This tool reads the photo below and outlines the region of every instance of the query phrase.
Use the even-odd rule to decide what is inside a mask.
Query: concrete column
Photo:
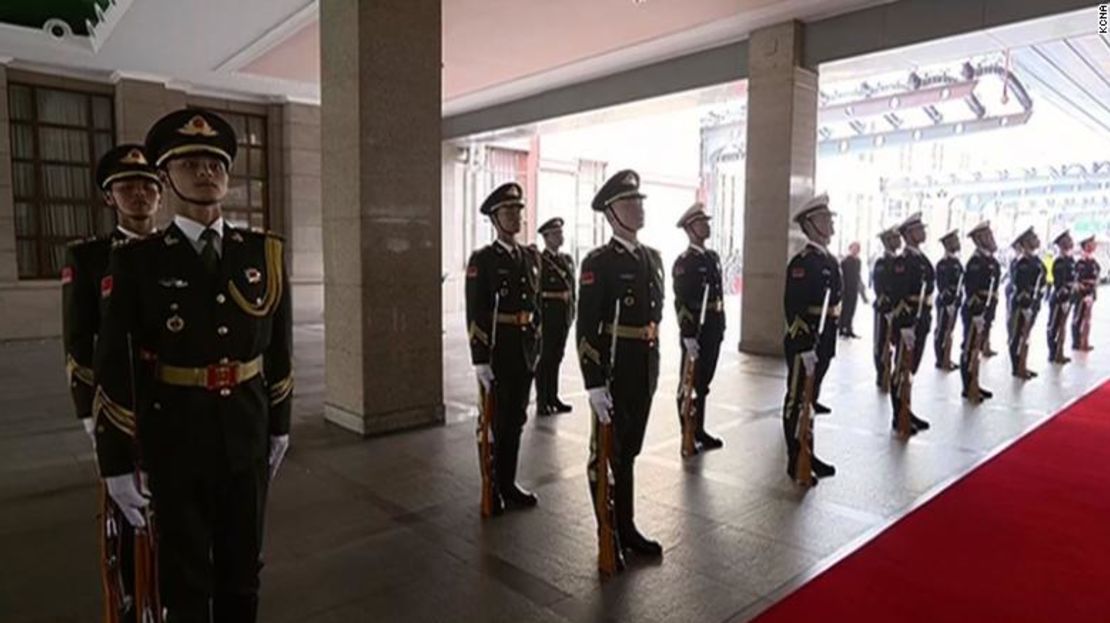
[[[0,62],[0,283],[17,281],[18,275],[16,244],[15,213],[12,172],[9,112],[9,97],[7,87],[7,67]],[[7,333],[0,330],[0,338]]]
[[[160,118],[167,113],[185,106],[186,100],[184,91],[168,89],[165,83],[122,76],[117,76],[114,102],[117,142],[121,143],[132,142],[142,143],[149,128]]]
[[[782,353],[783,314],[782,305],[785,267],[790,258],[800,247],[800,234],[788,218],[792,208],[807,199],[813,194],[816,160],[817,72],[801,66],[804,40],[804,25],[794,21],[754,31],[749,40],[749,69],[743,283],[740,350],[755,354],[774,355]]]
[[[363,435],[443,422],[440,256],[441,252],[441,11],[439,2],[326,0],[320,3],[321,42],[323,229],[325,312],[325,419]]]
[[[321,120],[320,107],[312,104],[287,103],[282,106],[281,123],[281,179],[274,182],[282,185],[283,223],[290,252],[289,259],[294,300],[294,317],[298,323],[323,323],[323,282],[324,264],[322,234]]]

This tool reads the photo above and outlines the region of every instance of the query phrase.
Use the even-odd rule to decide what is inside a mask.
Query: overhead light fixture
[[[954,128],[954,132],[957,134],[962,134],[964,130],[964,125],[961,121],[961,123],[957,123]]]
[[[900,103],[900,99],[896,96],[892,96],[889,102],[889,107],[892,109],[897,109]]]
[[[921,139],[923,134],[921,129],[915,129],[912,134],[913,139],[915,140],[919,140]]]
[[[876,147],[879,147],[883,145],[885,141],[884,137],[881,135],[879,135],[875,137],[873,142]]]
[[[950,97],[951,93],[950,89],[947,87],[945,87],[940,90],[940,98],[943,99],[947,99]]]
[[[845,140],[841,140],[838,146],[838,151],[842,153],[848,151],[849,145],[847,141]]]

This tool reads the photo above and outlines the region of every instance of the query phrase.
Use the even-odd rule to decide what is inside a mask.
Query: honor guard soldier
[[[1041,243],[1031,226],[1019,235],[1013,244],[1021,253],[1012,264],[1010,277],[1011,289],[1008,307],[1010,311],[1008,338],[1008,348],[1013,376],[1026,380],[1035,377],[1036,373],[1027,369],[1025,356],[1027,352],[1029,336],[1039,310],[1042,288],[1044,284],[1045,270],[1042,262],[1036,253]]]
[[[1070,358],[1064,355],[1064,346],[1066,341],[1068,318],[1073,306],[1077,301],[1077,279],[1076,262],[1072,255],[1074,244],[1069,231],[1065,231],[1053,240],[1058,252],[1052,267],[1053,285],[1049,303],[1050,308],[1047,332],[1048,354],[1049,362],[1062,364],[1070,362]]]
[[[785,326],[784,353],[788,372],[783,421],[787,452],[787,473],[793,481],[815,486],[817,479],[835,475],[835,467],[817,458],[813,453],[813,434],[808,439],[812,471],[810,475],[796,473],[797,458],[800,451],[799,426],[805,400],[803,388],[810,375],[819,380],[827,370],[836,350],[838,310],[842,295],[839,263],[826,247],[835,232],[827,194],[821,194],[807,201],[798,209],[793,218],[808,240],[804,248],[791,259],[787,267],[784,297]],[[826,316],[821,328],[822,312]]]
[[[539,502],[536,495],[517,486],[516,479],[521,434],[526,420],[529,395],[541,347],[540,270],[540,254],[535,247],[518,245],[516,237],[522,229],[523,193],[520,184],[510,182],[497,187],[480,206],[480,212],[490,218],[498,236],[494,242],[474,252],[468,263],[466,283],[466,309],[471,357],[479,381],[486,392],[492,392],[495,398],[495,409],[492,417],[493,453],[494,514],[505,508],[515,509],[533,507]]]
[[[575,270],[573,258],[569,254],[559,253],[564,241],[563,218],[552,218],[539,227],[538,232],[543,238],[545,247],[541,255],[540,279],[542,291],[542,349],[536,372],[536,399],[538,416],[569,412],[573,409],[558,397],[559,372],[570,327],[574,319],[576,303]]]
[[[220,213],[237,144],[233,129],[224,119],[206,110],[182,109],[160,118],[146,135],[146,152],[169,191],[165,199],[176,215],[172,225],[155,235],[118,246],[113,252],[109,272],[99,286],[106,308],[95,359],[96,392],[93,406],[99,467],[109,492],[133,525],[143,526],[149,516],[133,475],[138,468],[147,472],[158,526],[158,574],[167,621],[256,621],[263,519],[268,487],[288,446],[292,386],[290,290],[283,264],[283,241],[275,235],[229,226]]]
[[[1093,235],[1079,242],[1084,254],[1076,263],[1076,308],[1072,324],[1072,349],[1083,351],[1089,351],[1094,349],[1089,342],[1089,334],[1093,304],[1096,297],[1100,273],[1100,266],[1094,256],[1098,243]]]
[[[936,367],[941,370],[950,371],[957,369],[957,365],[951,361],[951,346],[959,309],[962,299],[963,266],[959,257],[960,245],[958,230],[953,230],[939,239],[945,250],[945,256],[936,264],[936,304],[938,317],[937,328],[934,334],[934,348]]]
[[[912,215],[897,227],[905,242],[904,252],[893,261],[891,275],[891,290],[894,301],[893,326],[898,343],[895,352],[895,367],[899,371],[892,375],[891,400],[893,409],[892,428],[898,429],[898,412],[902,399],[911,400],[902,394],[911,388],[903,386],[908,377],[916,374],[921,362],[932,320],[932,301],[935,284],[935,272],[931,262],[919,248],[926,238],[925,226],[919,212]],[[909,414],[910,435],[931,427],[928,422],[917,417],[911,410]],[[902,369],[908,364],[909,370]]]
[[[93,358],[95,342],[100,331],[101,283],[107,271],[112,247],[127,240],[146,237],[155,231],[154,216],[160,205],[162,188],[157,172],[147,159],[142,144],[122,144],[108,151],[99,161],[96,170],[96,185],[103,193],[105,203],[116,210],[117,226],[111,233],[72,244],[68,247],[65,264],[62,271],[63,309],[63,331],[68,381],[77,415],[91,439],[95,440],[95,422],[92,416],[94,392]],[[129,606],[134,603],[134,532],[115,506],[107,503],[101,511],[105,525],[101,531],[105,556],[114,556],[120,566],[115,573],[104,566],[104,587],[119,580],[122,596],[110,590],[106,596],[113,610],[128,609],[122,620],[135,621],[135,613]],[[111,540],[110,534],[118,534],[118,539]]]
[[[625,550],[653,558],[662,557],[662,546],[641,534],[634,522],[634,463],[641,450],[659,371],[659,346],[658,327],[661,320],[664,294],[664,271],[660,253],[638,242],[637,233],[644,225],[644,210],[639,175],[633,170],[622,170],[607,180],[595,195],[591,208],[604,214],[613,230],[612,240],[589,253],[582,263],[576,332],[580,365],[590,402],[597,419],[592,429],[588,473],[592,495],[597,491],[596,479],[606,477],[598,472],[598,424],[611,424],[613,429],[612,448],[613,500],[618,541]]]
[[[894,304],[890,289],[890,277],[894,260],[901,245],[901,236],[895,227],[880,232],[879,237],[884,249],[882,255],[876,260],[872,270],[872,286],[875,291],[873,337],[873,357],[876,370],[876,385],[884,391],[889,391],[891,369],[892,371],[891,350],[893,339],[891,323]]]
[[[977,374],[978,360],[986,338],[987,318],[991,316],[997,304],[997,291],[999,287],[1000,267],[998,260],[994,257],[997,247],[989,221],[983,221],[967,233],[977,247],[965,266],[963,289],[964,300],[961,309],[961,315],[964,332],[960,364],[963,397],[968,398],[973,383],[981,398],[991,398],[993,393],[978,386]]]
[[[705,407],[710,384],[714,376],[725,329],[722,270],[719,255],[714,251],[706,248],[705,244],[711,232],[709,215],[705,212],[704,205],[699,202],[691,206],[677,222],[677,227],[685,231],[689,239],[689,248],[675,260],[672,270],[675,306],[680,332],[682,358],[678,402],[681,431],[686,429],[682,411],[684,381],[688,372],[685,368],[690,360],[694,362],[692,384],[688,390],[693,391],[694,425],[693,437],[696,451],[720,448],[724,442],[705,431]]]

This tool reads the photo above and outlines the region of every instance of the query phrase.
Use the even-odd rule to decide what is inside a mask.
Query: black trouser
[[[262,457],[245,469],[233,471],[224,465],[205,465],[198,469],[188,469],[183,466],[165,465],[150,474],[150,479],[158,538],[158,559],[162,602],[167,611],[167,623],[242,623],[256,621],[264,512],[268,485],[268,468],[266,458]]]
[[[495,402],[495,411],[492,424],[494,485],[500,493],[515,486],[521,435],[527,419],[527,409],[533,374],[521,354],[519,336],[512,328],[506,330],[497,338],[512,337],[498,344],[493,359]],[[502,331],[507,325],[499,325],[498,330]]]
[[[801,413],[804,401],[804,390],[807,374],[801,358],[801,351],[785,346],[785,361],[788,371],[786,395],[784,399],[783,422],[784,436],[787,448],[787,471],[792,473],[800,448],[798,436]],[[828,368],[832,358],[821,349],[817,349],[818,357],[814,372],[815,380],[813,401],[816,401],[817,382]],[[810,434],[809,454],[813,456],[813,440],[816,435]]]
[[[614,376],[610,385],[610,392],[613,399],[611,465],[613,476],[614,511],[616,516],[618,537],[635,532],[634,511],[634,462],[641,450],[654,393],[657,385],[659,366],[659,353],[657,347],[648,347],[643,342],[627,348],[619,348]],[[590,453],[587,469],[591,498],[596,495],[596,486],[598,454],[596,417],[594,417],[590,443]]]
[[[558,399],[559,369],[564,356],[565,346],[569,330],[568,302],[556,299],[545,299],[543,308],[541,353],[535,374],[536,402],[538,407],[553,405]]]
[[[1031,327],[1035,321],[1035,308],[1027,308],[1032,312],[1028,321],[1022,312],[1023,308],[1014,304],[1011,310],[1010,322],[1008,326],[1008,352],[1010,359],[1012,373],[1018,374],[1020,366],[1022,343],[1027,343]]]
[[[859,295],[858,291],[849,291],[846,289],[843,294],[842,298],[841,309],[838,326],[840,333],[846,335],[854,335],[853,322],[857,304],[857,300]]]
[[[963,328],[963,337],[959,364],[963,393],[967,393],[971,383],[971,365],[973,353],[975,357],[981,358],[982,347],[985,343],[985,335],[979,335],[975,329],[971,314],[966,306],[961,309],[961,317]]]
[[[934,352],[936,364],[949,364],[951,357],[951,345],[949,351],[946,358],[945,343],[951,344],[954,339],[954,332],[957,319],[958,302],[951,305],[940,305],[937,310],[938,318],[936,331],[934,333]]]
[[[1084,342],[1084,331],[1086,326],[1089,325],[1092,312],[1094,299],[1093,295],[1089,294],[1084,296],[1079,296],[1075,310],[1072,316],[1072,323],[1071,327],[1073,348],[1080,346],[1087,346]]]
[[[900,331],[896,328],[893,338],[895,342],[894,357],[894,369],[892,375],[890,398],[891,398],[893,418],[895,425],[902,396],[904,375],[902,358],[904,346]],[[915,375],[923,358],[926,343],[932,322],[932,317],[930,308],[924,308],[921,315],[916,321],[914,328],[914,347],[910,357],[910,364],[909,375]],[[912,396],[907,396],[907,400],[912,400]]]
[[[723,334],[717,333],[712,335],[705,335],[698,337],[699,353],[694,369],[695,436],[701,437],[705,435],[705,416],[706,398],[710,391],[710,385],[714,376],[718,361]],[[685,367],[687,363],[687,352],[685,342],[680,342],[681,352],[679,385],[676,398],[678,409],[680,430],[684,429],[685,424],[682,420],[682,384],[685,377]]]
[[[889,324],[884,313],[876,309],[873,330],[873,356],[877,377],[877,382],[881,383],[884,369],[892,369],[894,364],[890,362],[891,354],[891,347],[894,337],[890,332]]]
[[[1065,345],[1068,317],[1070,310],[1070,297],[1063,295],[1057,297],[1054,292],[1051,301],[1047,330],[1048,360],[1055,360],[1057,356],[1064,357],[1064,343]]]

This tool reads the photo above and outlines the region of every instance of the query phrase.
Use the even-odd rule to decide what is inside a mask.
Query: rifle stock
[[[694,389],[695,371],[697,360],[693,355],[689,355],[685,358],[683,374],[681,407],[682,435],[681,453],[684,458],[696,454],[695,433],[695,425],[694,418],[695,414]]]
[[[487,391],[479,382],[479,393],[481,404],[477,431],[481,481],[480,513],[483,518],[488,518],[493,514],[494,500],[492,446],[491,430],[495,404],[494,391]]]
[[[603,575],[613,575],[618,569],[618,557],[617,536],[614,528],[615,520],[615,511],[612,488],[610,483],[611,471],[612,424],[598,421],[598,454],[595,502],[599,525],[598,532],[599,545],[598,568]]]
[[[99,520],[101,556],[101,577],[104,596],[102,619],[104,623],[119,623],[131,607],[130,597],[126,594],[121,565],[121,536],[119,522],[123,520],[111,502],[105,486],[102,481],[99,496],[100,509]]]
[[[156,529],[153,514],[148,508],[145,513],[146,527],[135,530],[135,601],[136,623],[163,623],[163,612],[158,589],[158,575]]]
[[[811,485],[812,463],[811,449],[812,439],[812,406],[815,383],[815,374],[807,374],[803,387],[803,400],[798,427],[797,437],[799,445],[799,449],[795,465],[795,483],[801,486],[807,486]]]

